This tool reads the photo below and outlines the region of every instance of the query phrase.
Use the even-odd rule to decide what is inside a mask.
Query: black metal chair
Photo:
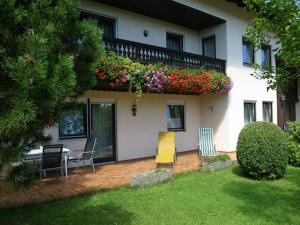
[[[74,153],[79,151],[73,151],[69,152],[68,159],[67,159],[68,161],[76,163],[78,168],[78,166],[81,160],[82,161],[82,165],[85,166],[85,161],[89,161],[89,162],[95,174],[94,157],[93,159],[94,150],[97,140],[95,137],[90,137],[92,138],[87,139],[85,146],[84,151],[79,154],[78,157],[74,156]]]
[[[63,177],[63,158],[62,160],[63,145],[61,144],[55,144],[53,145],[47,145],[43,146],[42,160],[40,162],[39,170],[40,174],[40,177],[46,177],[46,171],[57,170],[57,173],[59,169]]]

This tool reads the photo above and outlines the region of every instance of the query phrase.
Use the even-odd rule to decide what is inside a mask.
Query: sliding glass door
[[[95,162],[101,162],[116,161],[115,134],[115,103],[91,103],[91,134],[97,138],[97,143],[95,147],[95,155],[94,153]]]

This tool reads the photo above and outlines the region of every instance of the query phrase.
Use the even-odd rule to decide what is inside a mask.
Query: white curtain
[[[270,56],[271,52],[270,47],[266,46],[267,47],[263,47],[261,50],[261,56],[262,66],[267,67],[268,65],[269,67],[271,63],[270,60]]]
[[[97,143],[95,147],[96,157],[111,157],[113,154],[113,119],[112,108],[114,106],[110,103],[101,103],[99,104],[93,104],[91,105],[92,115],[92,133],[97,139]]]
[[[183,129],[183,106],[181,105],[168,105],[167,108],[167,123],[168,129]]]
[[[256,119],[256,117],[255,112],[256,114],[255,107],[255,103],[244,103],[244,121],[245,125],[246,125],[255,121]]]
[[[263,117],[264,121],[271,122],[272,122],[272,103],[268,102],[264,102],[263,105]]]
[[[251,45],[252,44],[246,43],[244,43],[243,46],[243,62],[248,64],[252,64],[253,62],[252,63],[253,59],[252,61],[253,57],[253,49]]]
[[[167,39],[167,48],[170,49],[180,51],[182,51],[182,42],[181,37],[177,37],[169,36]]]

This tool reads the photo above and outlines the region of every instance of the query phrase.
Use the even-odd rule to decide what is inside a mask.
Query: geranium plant
[[[96,70],[100,84],[102,80],[108,81],[110,86],[113,88],[118,87],[126,87],[131,91],[135,91],[137,96],[140,97],[143,91],[154,93],[190,94],[191,95],[200,95],[212,93],[227,93],[233,86],[231,79],[224,74],[213,70],[207,70],[202,68],[196,69],[189,69],[191,68],[181,69],[173,66],[169,66],[161,64],[151,65],[144,65],[140,63],[131,61],[131,59],[120,56],[112,52],[106,52],[100,59]]]
[[[163,93],[165,86],[167,82],[168,78],[164,72],[168,70],[167,67],[165,69],[161,68],[156,68],[154,67],[150,64],[148,68],[149,69],[145,74],[144,79],[145,77],[145,89],[149,92]]]

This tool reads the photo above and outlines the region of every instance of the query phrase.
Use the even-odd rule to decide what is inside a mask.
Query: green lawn
[[[239,224],[259,224],[263,225],[270,224],[300,224],[300,169],[291,167],[287,169],[287,173],[283,179],[275,181],[255,181],[239,176],[237,167],[213,173],[203,173],[197,172],[174,177],[172,181],[159,185],[143,189],[120,188],[116,190],[104,191],[46,203],[8,209],[0,211],[0,225],[7,224],[11,225],[18,224],[43,224],[80,225],[99,224],[108,225],[112,224],[129,225],[183,225],[204,224],[223,225],[228,224],[232,225]]]

